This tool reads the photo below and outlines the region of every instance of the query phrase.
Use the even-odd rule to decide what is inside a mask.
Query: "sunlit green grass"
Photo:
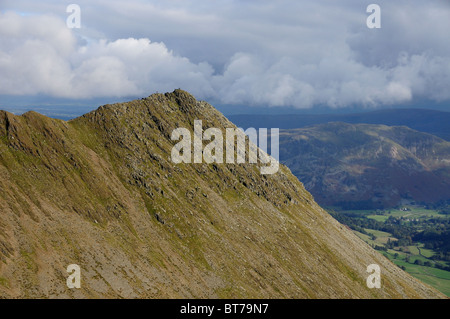
[[[443,270],[431,267],[417,265],[412,263],[405,262],[403,255],[399,255],[396,259],[391,252],[388,251],[383,254],[397,265],[405,267],[405,271],[422,281],[437,289],[446,295],[450,297],[450,272]],[[415,258],[410,258],[413,260],[420,257],[415,256]]]

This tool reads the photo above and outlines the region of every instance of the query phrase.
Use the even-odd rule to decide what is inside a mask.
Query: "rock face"
[[[336,205],[348,209],[365,209],[393,207],[403,200],[431,203],[450,199],[450,142],[429,134],[420,132],[404,127],[367,124],[350,124],[336,122],[299,129],[283,131],[280,137],[280,158],[304,184],[307,190],[311,192],[320,205]]]
[[[0,296],[8,298],[184,298],[431,298],[444,297],[440,293],[411,277],[368,246],[321,209],[299,181],[284,166],[274,175],[261,175],[255,164],[172,164],[169,155],[175,142],[170,139],[172,129],[186,127],[192,131],[194,119],[202,119],[204,127],[235,127],[210,105],[199,101],[185,91],[177,90],[172,93],[155,94],[141,100],[105,106],[69,122],[53,119],[31,112],[18,116],[2,111],[0,117]],[[381,266],[381,289],[369,289],[366,284],[367,268],[371,263]],[[69,264],[78,264],[81,270],[81,288],[69,289],[66,284]]]

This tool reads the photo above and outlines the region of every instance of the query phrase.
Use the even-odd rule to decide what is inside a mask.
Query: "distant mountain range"
[[[429,133],[450,141],[450,112],[422,109],[385,109],[381,110],[362,113],[346,114],[302,114],[280,115],[259,115],[255,114],[241,115],[231,115],[227,116],[230,120],[238,126],[244,128],[253,127],[257,128],[262,127],[266,128],[277,127],[281,129],[289,129],[300,128],[312,125],[333,122],[341,122],[355,124],[361,123],[370,124],[382,124],[390,126],[405,126],[420,131]]]
[[[365,124],[351,124],[339,122],[334,122],[297,129],[283,130],[280,135],[280,158],[302,182],[321,205],[335,205],[350,209],[362,209],[391,207],[400,203],[402,199],[429,203],[450,199],[450,142],[430,134],[421,132],[405,127]],[[417,121],[417,117],[404,117],[411,123]]]

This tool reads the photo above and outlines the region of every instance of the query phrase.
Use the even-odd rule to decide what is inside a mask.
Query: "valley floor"
[[[329,212],[342,223],[349,227],[363,240],[381,253],[395,264],[410,274],[440,291],[450,297],[450,258],[448,237],[450,226],[450,215],[444,214],[438,210],[426,208],[418,205],[408,205],[390,209],[378,210],[341,210],[334,208],[328,208]]]

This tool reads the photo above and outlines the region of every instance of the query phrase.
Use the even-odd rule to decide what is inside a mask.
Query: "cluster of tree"
[[[450,228],[443,228],[444,225],[441,224],[440,227],[433,227],[435,228],[427,227],[426,229],[415,234],[413,238],[415,242],[416,241],[421,242],[425,244],[425,248],[432,249],[432,250],[444,253],[446,255],[450,254]]]
[[[446,271],[450,271],[450,267],[443,264],[439,262],[436,262],[434,265],[435,268],[441,269]]]
[[[372,247],[376,250],[383,251],[387,251],[387,247],[385,246],[375,245]]]
[[[441,214],[447,215],[450,214],[450,200],[442,200],[431,204],[427,203],[420,203],[422,204],[428,209],[433,209],[437,211]]]
[[[437,253],[430,258],[434,260],[446,261],[450,261],[450,252],[439,252]]]

